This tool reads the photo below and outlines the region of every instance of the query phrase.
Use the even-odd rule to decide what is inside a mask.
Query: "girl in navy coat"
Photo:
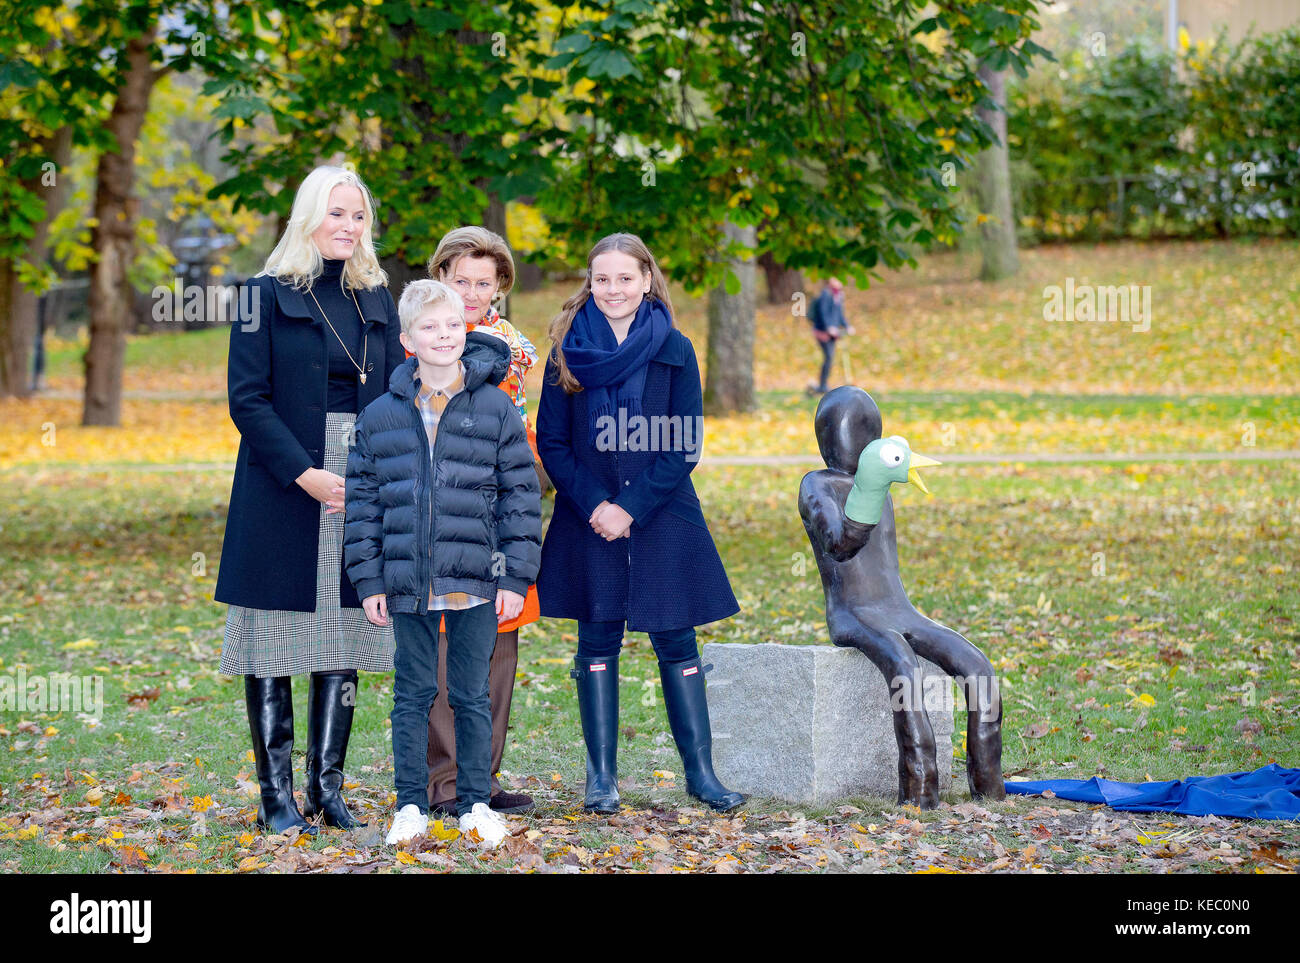
[[[558,494],[544,542],[537,585],[541,616],[577,619],[579,645],[573,668],[587,753],[586,809],[617,813],[618,661],[624,630],[648,632],[658,658],[668,719],[683,762],[689,794],[722,812],[739,807],[747,797],[724,788],[713,772],[703,667],[698,655],[694,627],[734,615],[739,609],[689,477],[702,445],[702,398],[699,371],[691,342],[674,327],[667,285],[651,253],[636,235],[614,234],[599,241],[589,254],[586,281],[550,325],[552,348],[545,371],[537,421],[538,454]]]

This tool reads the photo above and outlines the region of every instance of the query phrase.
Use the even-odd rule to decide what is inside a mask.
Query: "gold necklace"
[[[366,385],[366,368],[364,368],[368,354],[368,341],[365,336],[364,325],[364,317],[359,307],[354,291],[349,290],[362,322],[363,346],[363,358],[362,363],[358,365],[340,336],[329,320],[327,315],[315,297],[314,292],[310,287],[309,292],[329,327],[336,336],[349,359],[357,369],[360,375],[360,381],[362,385]]]

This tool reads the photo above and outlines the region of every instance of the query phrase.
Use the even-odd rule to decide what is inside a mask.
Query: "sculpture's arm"
[[[847,561],[855,556],[867,542],[875,525],[856,522],[846,516],[837,500],[827,495],[805,491],[801,512],[805,527],[811,538],[815,539],[823,552],[837,562]]]

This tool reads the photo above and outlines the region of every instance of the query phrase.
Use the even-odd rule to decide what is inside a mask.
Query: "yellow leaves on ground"
[[[1148,693],[1137,694],[1132,688],[1126,687],[1125,691],[1131,698],[1131,704],[1144,708],[1148,708],[1156,705],[1157,700]]]
[[[1207,392],[1290,393],[1299,362],[1294,335],[1300,315],[1296,310],[1297,249],[1289,244],[1198,244],[1156,245],[1126,242],[1086,248],[1075,246],[1042,247],[1021,251],[1021,270],[1015,277],[995,284],[977,284],[978,255],[942,254],[922,258],[918,270],[881,271],[882,279],[865,291],[847,290],[846,317],[857,332],[840,342],[835,361],[835,383],[842,383],[847,359],[852,382],[873,391],[1026,391],[1130,394]],[[801,389],[815,378],[822,358],[805,317],[793,316],[791,305],[763,305],[759,311],[755,379],[760,388]],[[1150,329],[1135,322],[1044,321],[1044,288],[1065,286],[1068,277],[1078,286],[1150,286]],[[701,355],[703,331],[688,331]],[[810,301],[821,287],[810,281],[805,292]]]
[[[72,400],[47,400],[38,398],[0,400],[0,468],[20,464],[71,463],[81,465],[124,463],[234,462],[240,437],[231,420],[225,402],[195,403],[172,401],[124,401],[121,428],[81,427],[81,402]]]
[[[1237,402],[1189,404],[1189,395],[1291,393],[1299,364],[1295,344],[1300,257],[1292,246],[1201,243],[1171,245],[1115,244],[1092,248],[1050,247],[1022,251],[1022,271],[1010,280],[986,285],[972,281],[978,265],[966,254],[926,256],[917,270],[886,271],[868,290],[848,290],[846,314],[856,331],[838,346],[831,384],[854,383],[884,398],[887,432],[906,436],[914,449],[943,460],[944,453],[1229,451],[1300,448],[1300,418],[1266,403],[1243,415]],[[0,467],[14,464],[232,462],[240,440],[225,408],[227,333],[215,331],[130,337],[122,428],[80,428],[82,375],[73,359],[84,343],[52,340],[49,386],[68,397],[0,401]],[[708,418],[703,455],[816,454],[810,421],[817,400],[800,398],[740,416]],[[757,314],[754,380],[759,391],[800,391],[816,377],[821,358],[805,316],[793,314],[793,305],[762,305]],[[1044,289],[1070,278],[1080,285],[1150,285],[1152,322],[1145,332],[1123,323],[1043,321]],[[519,295],[513,320],[544,352],[546,322],[569,291],[555,285]],[[677,324],[693,341],[702,369],[707,365],[707,324],[702,300],[676,290]],[[1067,395],[1168,395],[1168,400],[1089,408],[1068,402]],[[952,392],[954,400],[909,401],[898,392]],[[525,378],[532,408],[541,392],[542,364]],[[971,392],[1001,392],[1004,399],[961,399]],[[1131,479],[1139,486],[1150,477],[1138,468]],[[810,299],[820,287],[810,280],[803,294]]]
[[[443,841],[455,841],[461,834],[458,828],[446,828],[442,819],[436,819],[430,825],[428,831],[428,835],[432,838]]]

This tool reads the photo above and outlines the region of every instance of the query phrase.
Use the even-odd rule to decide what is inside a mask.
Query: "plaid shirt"
[[[416,378],[417,390],[415,404],[421,415],[428,437],[431,461],[440,417],[452,397],[464,389],[464,364],[458,360],[456,378],[446,389],[426,388],[421,384],[417,373]],[[454,592],[434,597],[431,588],[428,603],[429,610],[461,610],[492,601],[463,592]]]

